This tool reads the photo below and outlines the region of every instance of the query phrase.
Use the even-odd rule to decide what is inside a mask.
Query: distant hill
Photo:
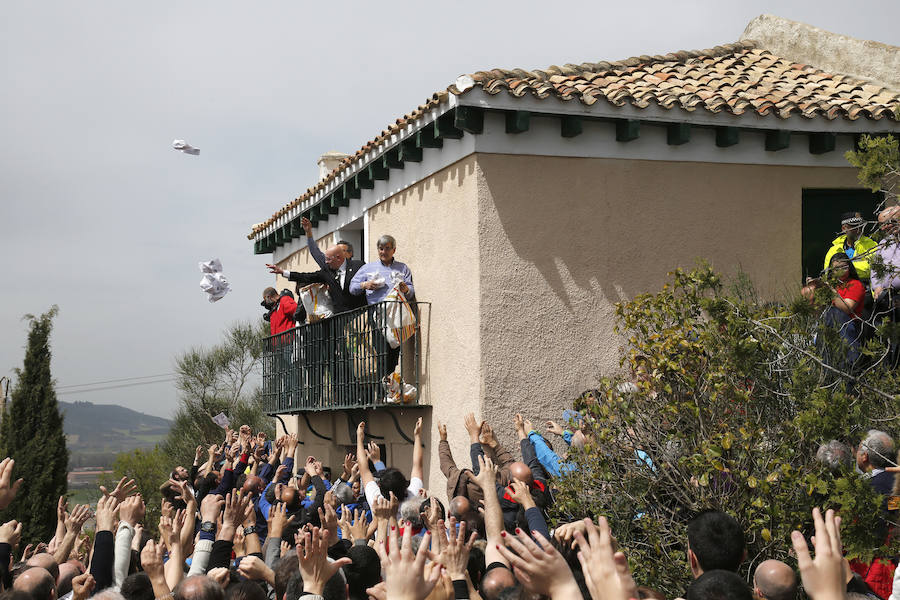
[[[70,454],[70,468],[91,467],[107,467],[111,465],[117,453],[138,448],[151,448],[164,440],[171,427],[169,420],[144,414],[118,405],[99,405],[88,402],[69,402],[59,401],[60,408],[64,415],[64,429]]]

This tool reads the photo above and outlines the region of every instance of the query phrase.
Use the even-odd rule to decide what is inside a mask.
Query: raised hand
[[[554,600],[579,597],[580,591],[573,575],[562,555],[554,549],[550,542],[538,532],[533,532],[540,546],[524,532],[517,529],[517,535],[503,534],[507,546],[499,546],[498,550],[510,564],[517,578],[530,593],[549,596]],[[601,600],[608,600],[605,596]]]
[[[0,462],[0,510],[4,509],[12,502],[16,495],[24,480],[20,478],[11,484],[12,478],[12,474],[15,462],[12,458],[7,457]]]
[[[115,516],[115,512],[119,504],[118,497],[110,493],[99,499],[97,504],[96,515],[96,531],[112,531]]]
[[[203,522],[209,522],[216,523],[224,506],[224,500],[220,495],[214,494],[207,494],[203,499],[200,506],[201,518]]]
[[[479,438],[482,445],[487,446],[491,448],[495,448],[498,444],[492,428],[490,424],[486,420],[482,425],[480,438]]]
[[[301,574],[304,582],[303,592],[321,595],[328,580],[337,573],[342,566],[352,564],[352,559],[345,557],[332,562],[328,561],[327,551],[329,546],[328,541],[328,532],[314,527],[312,529],[298,533],[295,539]]]
[[[189,482],[185,481],[177,481],[170,478],[167,483],[178,491],[176,498],[183,500],[187,504],[189,504],[196,501],[193,493],[190,487]]]
[[[367,454],[369,458],[373,463],[377,462],[381,460],[380,448],[376,442],[370,441],[367,447]]]
[[[536,506],[529,488],[524,482],[514,481],[507,487],[507,491],[512,499],[519,504],[526,510]]]
[[[479,468],[479,473],[474,477],[474,481],[481,487],[485,495],[495,492],[496,478],[498,469],[490,458],[482,455],[478,456]]]
[[[163,543],[157,543],[152,539],[147,541],[140,554],[141,564],[145,572],[151,581],[154,593],[157,598],[161,598],[170,593],[168,585],[165,578],[164,553],[165,549]]]
[[[356,458],[354,454],[348,453],[345,457],[343,463],[343,471],[342,478],[344,481],[348,481],[352,475],[353,468],[356,463]]]
[[[232,539],[237,527],[243,520],[247,507],[251,500],[249,496],[242,497],[236,490],[226,495],[223,515],[222,528],[218,531],[217,539]]]
[[[201,445],[196,446],[194,463],[195,465],[199,464],[199,462],[203,454],[203,446]]]
[[[96,583],[95,579],[90,572],[85,572],[85,573],[75,577],[71,580],[72,586],[72,596],[73,600],[86,600],[92,596]]]
[[[0,526],[0,543],[8,543],[14,550],[18,545],[21,538],[22,524],[15,520],[12,520]]]
[[[583,535],[587,530],[584,519],[559,525],[555,528],[553,536],[561,545],[565,545],[575,548],[575,532],[582,532]]]
[[[252,580],[261,580],[266,581],[273,586],[275,585],[275,575],[273,570],[267,566],[263,560],[255,556],[246,556],[241,559],[238,568],[238,572],[245,577]]]
[[[458,529],[455,517],[450,517],[449,530],[450,534],[438,561],[447,571],[452,580],[466,579],[468,559],[478,533],[474,531],[466,542],[466,522],[460,522]],[[452,534],[456,529],[456,535]]]
[[[447,441],[447,429],[445,424],[438,422],[437,427],[439,435],[441,441]]]
[[[216,582],[224,589],[228,584],[230,580],[230,569],[226,567],[218,567],[212,569],[207,572],[206,576]]]
[[[114,496],[118,502],[122,502],[127,497],[137,493],[138,491],[136,483],[133,479],[128,480],[125,476],[118,483],[115,489],[110,493],[105,486],[100,486],[100,489],[104,496]]]
[[[545,422],[545,427],[548,433],[551,433],[560,436],[564,435],[564,431],[563,427],[558,424],[555,421],[549,420]]]
[[[146,507],[142,497],[139,494],[126,499],[121,504],[119,508],[120,519],[133,527],[143,520],[146,512]]]
[[[79,535],[85,522],[93,515],[89,505],[76,505],[65,520],[66,534],[76,537]]]
[[[591,597],[595,599],[624,600],[638,596],[637,588],[629,570],[624,554],[620,552],[614,552],[612,536],[606,518],[601,516],[596,527],[590,519],[584,519],[582,523],[588,535],[587,541],[581,530],[574,531],[575,542],[579,549],[578,556]]]
[[[520,413],[516,413],[513,420],[514,427],[516,432],[520,439],[524,439],[527,435],[525,431],[524,420]]]
[[[524,430],[527,436],[531,431],[535,431],[535,428],[532,422],[528,419],[523,419],[523,426]]]
[[[318,514],[322,528],[328,535],[327,541],[329,546],[336,544],[339,540],[337,533],[337,528],[338,524],[336,512],[332,505],[327,503],[322,507],[318,508]]]
[[[475,420],[474,413],[469,412],[464,417],[464,426],[469,435],[471,443],[479,443],[479,437],[483,423]]]
[[[349,532],[351,541],[364,540],[367,538],[368,530],[368,523],[365,516],[365,512],[361,510],[353,510],[353,521],[349,528]],[[344,515],[350,512],[345,510]]]
[[[408,600],[424,600],[431,592],[440,577],[440,569],[433,569],[427,580],[424,574],[425,561],[430,543],[431,533],[426,533],[423,538],[417,554],[413,555],[411,549],[411,537],[412,527],[410,523],[406,521],[403,536],[402,549],[397,536],[397,528],[393,528],[390,533],[388,552],[383,542],[375,546],[380,559],[384,575],[386,598]]]
[[[296,515],[287,516],[286,503],[278,503],[270,509],[268,525],[269,538],[280,539],[286,526],[293,522]]]
[[[414,431],[414,437],[416,438],[420,438],[421,436],[422,427],[423,423],[423,419],[422,417],[418,417],[415,424]]]
[[[797,558],[804,590],[814,600],[838,600],[844,597],[845,585],[843,574],[843,562],[840,532],[841,518],[836,516],[833,510],[829,509],[823,517],[819,508],[813,508],[813,515],[815,530],[814,544],[815,550],[815,558],[811,558],[807,544],[802,534],[798,531],[791,532],[791,539]]]

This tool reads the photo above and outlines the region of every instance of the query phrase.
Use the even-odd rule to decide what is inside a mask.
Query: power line
[[[72,388],[93,386],[111,383],[128,382],[140,380],[151,379],[162,377],[170,377],[176,374],[172,372],[162,374],[116,379],[79,384],[72,384],[60,386],[56,386],[57,391]]]
[[[124,384],[90,388],[77,390],[63,391],[57,394],[59,396],[71,395],[76,394],[124,388],[172,382],[176,381],[176,378],[170,378],[161,380],[149,381]]]

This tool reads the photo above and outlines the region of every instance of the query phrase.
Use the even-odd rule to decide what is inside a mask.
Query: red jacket
[[[278,302],[276,309],[270,315],[270,331],[272,335],[281,333],[295,327],[294,314],[297,307],[297,302],[288,296],[280,296]]]

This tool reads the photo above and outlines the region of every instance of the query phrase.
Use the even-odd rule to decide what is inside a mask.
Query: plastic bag
[[[318,283],[314,283],[301,288],[298,292],[302,303],[307,313],[307,323],[314,323],[333,316],[333,304],[326,284]]]
[[[388,342],[392,348],[397,348],[402,343],[414,335],[416,328],[416,319],[408,302],[399,287],[395,286],[384,299],[386,303],[382,311],[376,312],[376,323],[382,330]]]
[[[416,402],[417,396],[417,389],[413,385],[404,383],[399,373],[396,371],[382,378],[382,383],[385,393],[385,402],[395,404],[412,404]]]
[[[382,274],[377,272],[368,272],[367,275],[367,281],[377,284],[377,288],[382,288],[385,284],[385,280]]]

